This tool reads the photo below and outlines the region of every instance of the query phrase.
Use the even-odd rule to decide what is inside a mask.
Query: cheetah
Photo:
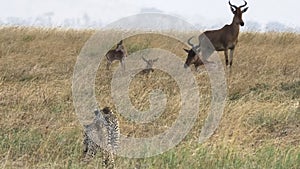
[[[95,116],[92,123],[84,126],[83,152],[83,160],[88,161],[93,158],[94,158],[98,150],[102,153],[103,160],[102,165],[106,168],[115,168],[114,157],[113,155],[117,153],[116,152],[118,147],[120,134],[119,127],[119,123],[115,114],[107,107],[106,107],[100,111],[98,110],[94,110]]]

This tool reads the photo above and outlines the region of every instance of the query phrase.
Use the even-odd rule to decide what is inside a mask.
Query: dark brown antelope
[[[212,30],[206,31],[200,35],[198,36],[199,44],[196,46],[192,45],[189,41],[189,46],[190,44],[192,48],[193,49],[189,50],[184,50],[187,51],[189,55],[186,61],[185,66],[186,67],[188,67],[190,63],[193,63],[193,60],[198,60],[200,59],[196,58],[193,57],[198,57],[200,56],[195,54],[201,52],[201,58],[205,63],[207,59],[214,51],[224,51],[225,58],[226,62],[226,66],[227,66],[231,67],[232,65],[234,49],[238,41],[238,37],[240,28],[240,26],[244,26],[244,22],[242,18],[242,14],[248,10],[248,7],[241,9],[247,5],[247,1],[244,1],[244,5],[242,5],[238,7],[234,5],[232,5],[229,0],[229,3],[231,10],[234,15],[232,22],[230,25],[226,25],[222,28],[217,30]],[[228,62],[228,51],[230,48],[230,57]]]
[[[123,43],[122,39],[117,45],[116,49],[109,50],[106,55],[107,60],[107,64],[106,68],[109,69],[113,61],[117,60],[120,61],[121,64],[123,68],[124,71],[125,69],[125,57],[127,57],[127,53],[123,44]]]
[[[196,50],[196,46],[191,43],[191,39],[194,37],[192,37],[187,41],[188,43],[192,48],[193,49],[187,50],[189,49],[184,49],[188,54],[188,56],[185,63],[184,67],[186,68],[193,64],[195,67],[197,71],[199,69],[197,68],[205,63],[213,63],[205,60],[202,61],[200,58],[199,54],[196,53],[197,49]]]

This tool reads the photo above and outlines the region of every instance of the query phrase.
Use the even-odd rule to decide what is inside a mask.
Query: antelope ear
[[[184,48],[184,49],[188,54],[189,52],[189,50]]]
[[[230,7],[233,14],[235,14],[235,9],[232,7]]]
[[[246,7],[246,8],[242,10],[242,14],[243,13],[247,11],[249,7]]]
[[[122,39],[117,45],[122,45],[123,41]]]

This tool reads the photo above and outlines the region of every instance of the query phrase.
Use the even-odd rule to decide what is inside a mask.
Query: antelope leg
[[[224,52],[226,64],[227,67],[228,65],[228,49],[225,49]]]
[[[232,66],[233,58],[234,49],[231,49],[230,52],[230,68]]]
[[[111,62],[109,61],[107,61],[106,69],[109,70],[111,65]]]

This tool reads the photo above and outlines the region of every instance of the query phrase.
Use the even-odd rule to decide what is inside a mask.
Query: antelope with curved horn
[[[150,71],[153,72],[154,71],[153,67],[154,63],[158,61],[158,58],[154,59],[150,59],[148,60],[142,56],[143,61],[147,64],[146,67],[143,72],[145,73],[149,73]]]
[[[195,52],[197,51],[196,46],[191,43],[191,39],[194,37],[190,37],[192,38],[189,38],[187,42],[192,48],[193,49],[187,50],[189,49],[184,49],[188,54],[188,56],[184,66],[186,68],[192,64],[194,64],[194,65],[197,71],[199,66],[204,64],[205,63],[212,63],[208,61],[205,62],[205,60],[202,61],[200,58],[200,56]]]
[[[229,0],[229,3],[231,10],[234,15],[232,22],[230,25],[226,25],[222,28],[217,30],[212,30],[206,31],[203,33],[198,37],[199,43],[197,46],[193,45],[189,42],[191,38],[189,39],[188,44],[193,48],[190,50],[184,50],[188,52],[188,57],[185,64],[185,68],[189,66],[192,60],[196,60],[198,59],[193,57],[200,57],[195,53],[199,53],[201,52],[203,62],[206,62],[207,58],[215,51],[224,51],[226,66],[232,67],[233,56],[234,50],[236,45],[237,45],[240,26],[244,26],[244,22],[242,18],[242,14],[248,10],[248,7],[244,8],[247,4],[246,0],[245,2],[244,0],[244,5],[242,5],[238,7],[234,5],[233,6]],[[228,50],[230,50],[230,54],[229,61],[228,60]]]

